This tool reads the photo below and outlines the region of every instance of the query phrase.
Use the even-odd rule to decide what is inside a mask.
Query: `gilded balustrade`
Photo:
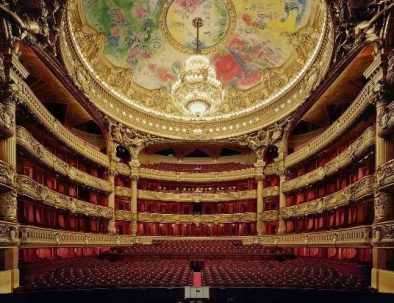
[[[378,245],[384,245],[393,246],[394,244],[394,221],[392,220],[393,221],[388,221],[380,223],[374,224],[373,227],[373,236],[372,243]]]
[[[285,167],[289,168],[313,156],[331,144],[349,128],[354,122],[364,111],[373,100],[377,93],[375,89],[376,83],[378,79],[376,79],[382,75],[377,74],[374,78],[369,81],[364,87],[360,93],[345,112],[327,129],[317,137],[297,151],[289,155],[285,159]]]
[[[50,189],[40,184],[26,176],[20,175],[17,177],[18,191],[18,195],[23,195],[47,205],[52,206],[56,208],[67,210],[73,213],[83,214],[88,216],[97,217],[101,217],[105,218],[110,219],[114,217],[114,209],[107,207],[98,205],[67,196]]]
[[[109,167],[109,159],[108,155],[102,153],[91,146],[85,141],[75,135],[62,125],[45,107],[35,95],[28,85],[22,80],[18,79],[17,83],[18,89],[14,92],[20,97],[17,99],[22,100],[29,110],[40,122],[47,130],[52,135],[78,154],[93,162],[98,164],[103,167]]]
[[[197,224],[221,224],[228,223],[251,222],[256,222],[256,213],[245,213],[223,214],[210,214],[194,215],[172,214],[150,213],[139,212],[138,215],[138,222],[147,222],[170,223],[182,223],[186,224],[190,223]]]
[[[263,211],[262,214],[261,218],[261,222],[265,222],[276,221],[279,219],[279,211],[277,210],[271,210],[267,211]]]
[[[55,171],[56,173],[68,178],[73,181],[78,183],[100,191],[107,192],[111,192],[112,188],[111,183],[107,181],[93,176],[77,169],[57,157],[50,152],[35,139],[27,130],[22,127],[18,126],[16,130],[17,136],[17,144],[20,146],[41,163]]]
[[[374,127],[369,127],[366,131],[343,152],[327,163],[323,166],[296,178],[290,180],[283,183],[282,188],[283,192],[289,192],[315,183],[319,181],[328,176],[330,176],[336,173],[340,170],[352,164],[356,159],[360,157],[371,147],[375,144],[375,140],[376,132]]]
[[[128,246],[134,243],[143,243],[150,244],[154,240],[179,240],[181,237],[167,237],[163,236],[141,237],[134,237],[127,235],[118,235],[100,234],[82,233],[48,229],[30,226],[22,226],[13,225],[7,222],[0,222],[0,238],[1,244],[11,243],[10,239],[13,238],[13,242],[20,242],[21,247],[81,246]],[[271,235],[264,235],[260,237],[252,236],[238,237],[234,236],[215,237],[215,239],[222,240],[241,240],[246,244],[259,243],[266,246],[276,246],[280,247],[287,246],[305,246],[309,247],[334,246],[344,247],[349,246],[370,246],[372,241],[372,226],[358,226],[355,227],[331,231],[297,234]],[[381,241],[393,243],[393,239],[392,235],[394,227],[394,221],[385,223],[385,230],[379,234],[376,230],[373,238],[376,240],[377,235]],[[199,240],[212,240],[212,237],[188,237],[188,239]],[[19,228],[21,239],[17,238]],[[16,235],[15,238],[9,234]]]
[[[368,196],[372,196],[374,192],[375,180],[375,176],[366,176],[357,182],[341,190],[330,195],[297,205],[281,208],[280,215],[281,219],[286,219],[298,217],[303,217],[309,215],[316,214],[320,214],[325,211],[335,209],[339,207],[344,206],[348,204],[352,201],[358,201]]]

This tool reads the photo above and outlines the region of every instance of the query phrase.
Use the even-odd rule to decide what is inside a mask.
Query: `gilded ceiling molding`
[[[224,214],[204,215],[206,214],[196,215],[170,214],[150,213],[140,212],[138,215],[138,222],[155,222],[159,223],[188,224],[220,224],[229,223],[252,222],[256,222],[256,213],[244,213]]]
[[[325,164],[325,165],[318,168],[299,177],[286,181],[282,185],[282,191],[286,193],[304,187],[311,185],[323,179],[336,173],[350,165],[356,161],[362,156],[363,156],[368,149],[375,145],[376,136],[376,132],[375,127],[370,127],[364,131],[362,135],[355,140],[347,149],[330,161]]]
[[[72,181],[99,191],[106,192],[112,192],[112,184],[108,181],[98,178],[77,169],[73,167],[50,152],[37,141],[27,130],[20,126],[16,127],[17,144],[42,164],[51,169],[58,174],[68,178]]]
[[[53,116],[38,99],[27,84],[21,79],[17,79],[16,84],[17,88],[14,93],[18,95],[18,100],[24,105],[25,105],[28,111],[35,116],[40,123],[44,126],[49,133],[79,155],[105,168],[109,167],[109,156],[98,151],[81,139],[72,133],[66,128],[56,119]]]
[[[333,210],[339,207],[347,205],[352,202],[356,202],[368,197],[373,197],[375,186],[375,176],[365,176],[365,177],[353,184],[341,190],[330,195],[307,202],[296,205],[281,208],[280,213],[280,218],[283,219],[297,218],[304,217],[308,215],[321,214],[325,211]]]
[[[100,217],[108,219],[112,219],[114,216],[114,210],[111,208],[98,205],[70,197],[50,189],[40,184],[26,176],[20,175],[17,177],[18,189],[18,195],[25,196],[35,201],[54,207],[70,211],[72,213],[82,214],[93,217]]]
[[[98,108],[113,118],[136,130],[178,140],[201,140],[222,139],[239,135],[254,131],[279,120],[289,113],[310,94],[310,90],[315,87],[327,70],[332,47],[331,30],[326,26],[320,42],[324,46],[317,52],[311,68],[305,72],[305,76],[287,93],[279,100],[265,106],[263,116],[258,109],[248,114],[237,117],[237,122],[232,118],[218,122],[204,121],[198,122],[175,119],[169,120],[163,116],[158,116],[130,106],[119,100],[112,91],[105,88],[99,88],[97,82],[88,70],[89,56],[82,55],[78,52],[84,50],[83,44],[78,51],[75,43],[75,39],[91,39],[99,48],[98,37],[73,37],[72,33],[77,27],[81,29],[80,33],[84,32],[85,28],[72,26],[77,21],[78,13],[72,9],[78,2],[70,1],[69,10],[67,14],[68,25],[61,34],[62,55],[68,72],[75,82],[84,92],[86,96],[96,104]],[[94,67],[100,67],[104,72],[100,77],[112,78],[112,83],[126,83],[118,79],[127,79],[131,76],[123,74],[120,70],[111,72],[107,65],[101,63],[98,56]],[[144,92],[138,92],[134,87],[131,92],[128,86],[126,96],[136,95],[139,102],[154,102],[162,109],[169,102],[160,102],[160,94],[144,98]],[[246,108],[238,102],[250,102],[250,100],[258,100],[261,96],[261,90],[257,89],[250,93],[250,98],[240,98],[236,103],[230,103],[239,108]],[[97,51],[88,49],[91,55]],[[316,18],[320,22],[326,18]],[[267,80],[275,78],[268,75]],[[299,58],[303,58],[300,54]]]
[[[344,113],[327,129],[317,137],[295,152],[287,156],[285,160],[285,167],[289,168],[298,164],[315,155],[333,142],[347,130],[358,117],[362,114],[369,104],[374,102],[380,87],[379,81],[382,76],[378,74],[366,84],[360,93]]]
[[[393,159],[381,165],[381,166],[377,168],[376,175],[376,180],[378,188],[383,189],[390,189],[394,187],[394,159]]]

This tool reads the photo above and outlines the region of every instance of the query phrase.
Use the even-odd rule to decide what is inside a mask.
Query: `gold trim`
[[[138,214],[138,222],[152,222],[180,224],[180,223],[187,224],[221,224],[228,223],[251,222],[256,222],[256,213],[242,213],[226,214],[204,215],[206,214],[198,215],[186,215],[172,214],[150,213],[146,213],[142,212]]]
[[[24,195],[34,200],[53,207],[62,209],[67,210],[73,213],[78,213],[93,217],[101,217],[105,218],[110,219],[114,217],[114,210],[111,208],[98,205],[67,196],[50,189],[40,184],[26,176],[20,175],[17,177],[18,189],[18,195]]]
[[[363,178],[357,182],[341,190],[330,195],[297,205],[281,208],[280,213],[281,219],[286,219],[298,217],[303,217],[308,215],[319,214],[323,213],[324,211],[336,209],[337,208],[348,204],[353,201],[358,201],[368,196],[372,196],[374,192],[375,182],[375,176],[371,175]]]
[[[84,185],[102,192],[112,192],[112,184],[105,180],[93,176],[77,169],[60,159],[50,152],[37,141],[27,130],[20,126],[16,128],[17,145],[21,147],[39,162],[59,174],[77,183]]]
[[[290,180],[283,183],[282,187],[282,191],[285,193],[313,184],[323,179],[336,173],[340,170],[350,165],[367,151],[370,147],[375,145],[376,133],[375,127],[370,127],[364,131],[362,135],[358,138],[343,152],[327,163],[323,166],[318,168],[299,177]]]

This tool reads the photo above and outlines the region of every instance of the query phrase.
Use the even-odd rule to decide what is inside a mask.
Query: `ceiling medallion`
[[[192,22],[197,31],[195,55],[193,55],[186,60],[185,66],[180,72],[177,80],[172,87],[171,94],[173,101],[180,109],[184,114],[193,116],[197,118],[216,111],[219,106],[223,101],[224,93],[221,82],[217,78],[215,69],[210,64],[208,59],[200,54],[200,29],[203,25],[203,20],[199,17],[195,17]]]
[[[193,37],[194,29],[190,21],[198,17],[203,16],[207,31],[201,33],[201,39],[205,42],[199,46],[202,54],[210,54],[220,49],[228,40],[233,34],[237,26],[237,15],[235,7],[231,0],[216,0],[194,1],[164,0],[162,6],[160,14],[160,28],[167,40],[177,50],[187,54],[193,54],[196,46]]]

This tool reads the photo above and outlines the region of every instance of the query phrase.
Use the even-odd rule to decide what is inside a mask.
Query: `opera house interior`
[[[224,303],[301,301],[306,302],[394,302],[394,0],[4,0],[0,0],[0,302],[163,302],[167,303],[202,302]]]

